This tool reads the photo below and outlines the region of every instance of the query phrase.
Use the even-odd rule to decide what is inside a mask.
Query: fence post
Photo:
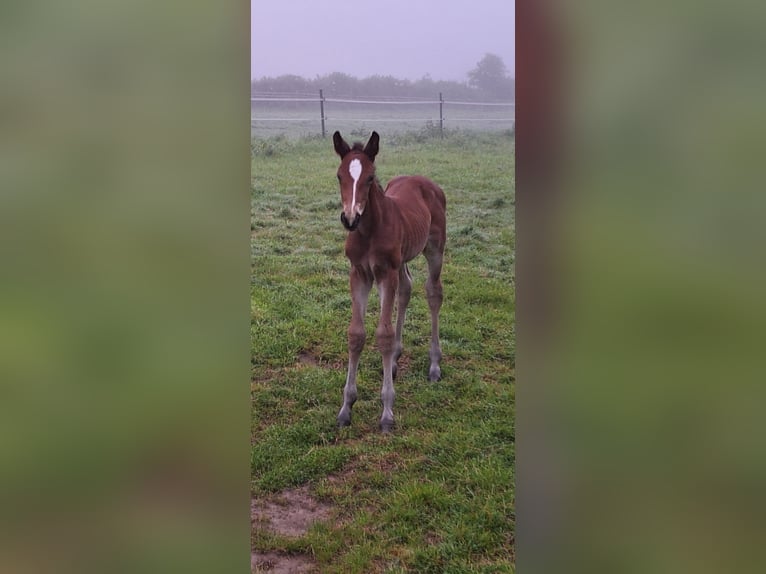
[[[442,92],[439,92],[439,103],[440,125],[440,137],[444,138],[443,137],[443,99]]]
[[[321,89],[319,90],[320,102],[321,128],[322,134],[322,138],[325,138],[326,134],[325,124],[324,103],[323,90]]]

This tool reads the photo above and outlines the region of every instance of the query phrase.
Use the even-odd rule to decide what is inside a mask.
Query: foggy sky
[[[433,80],[466,80],[468,71],[488,52],[497,54],[502,58],[511,76],[515,76],[515,0],[360,0],[350,1],[332,0],[251,0],[251,78],[292,74],[309,78],[333,72],[342,72],[359,78],[378,74],[416,80],[429,73]]]

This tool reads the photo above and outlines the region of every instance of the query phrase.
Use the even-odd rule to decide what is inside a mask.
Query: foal
[[[422,252],[429,263],[426,291],[431,317],[431,334],[429,380],[438,381],[441,375],[439,363],[442,356],[439,340],[439,312],[443,297],[440,277],[446,238],[446,199],[440,187],[423,176],[400,176],[391,180],[384,193],[375,174],[374,161],[379,149],[379,135],[374,131],[364,147],[358,141],[350,148],[337,130],[333,135],[334,149],[342,160],[337,172],[343,208],[340,218],[348,233],[345,244],[345,252],[351,264],[350,287],[352,302],[352,317],[348,332],[349,356],[348,372],[343,394],[343,404],[337,418],[339,427],[350,425],[352,407],[357,398],[356,378],[360,355],[365,343],[364,319],[370,290],[374,280],[377,285],[381,305],[379,322],[376,332],[376,342],[383,359],[383,380],[381,393],[383,409],[380,425],[383,432],[389,432],[394,426],[393,406],[394,398],[393,379],[396,375],[397,361],[402,352],[402,329],[413,283],[406,263]],[[392,328],[392,314],[395,297],[397,301],[396,328]]]

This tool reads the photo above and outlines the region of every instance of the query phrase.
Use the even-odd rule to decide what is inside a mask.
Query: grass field
[[[346,331],[350,317],[348,264],[342,249],[346,233],[339,222],[340,202],[335,174],[338,162],[330,139],[253,138],[252,145],[252,265],[251,312],[252,358],[252,495],[255,502],[273,500],[293,488],[305,486],[313,499],[329,508],[329,517],[299,536],[287,536],[256,524],[251,538],[254,552],[307,557],[317,572],[358,573],[385,572],[514,572],[514,473],[515,451],[514,410],[514,192],[513,134],[452,132],[442,140],[426,132],[390,136],[382,135],[376,170],[383,184],[398,173],[429,175],[444,188],[448,203],[448,237],[443,277],[445,299],[441,315],[442,381],[428,383],[429,314],[424,294],[425,260],[421,257],[412,262],[413,294],[406,320],[394,410],[398,427],[391,436],[379,433],[381,362],[373,342],[379,301],[373,288],[366,323],[368,338],[360,365],[358,399],[351,428],[339,430],[334,426],[345,378]],[[344,133],[348,141],[365,138]]]

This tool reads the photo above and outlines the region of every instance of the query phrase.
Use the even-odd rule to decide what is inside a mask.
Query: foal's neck
[[[386,207],[386,198],[382,187],[376,176],[374,179],[369,191],[367,206],[361,219],[358,230],[362,236],[369,236],[375,233],[378,228],[383,216],[383,213]]]

